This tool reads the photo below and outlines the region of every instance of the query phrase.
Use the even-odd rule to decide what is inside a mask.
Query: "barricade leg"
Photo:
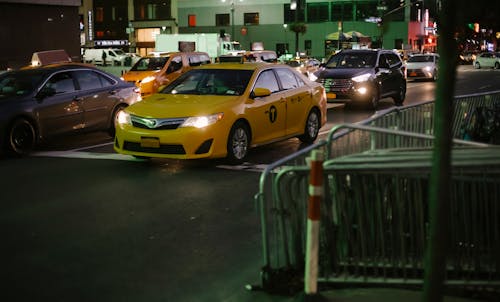
[[[318,150],[313,150],[310,165],[309,195],[308,204],[308,217],[307,222],[306,245],[305,274],[304,290],[305,292],[305,300],[308,301],[316,300],[318,293],[317,287],[318,271],[319,240],[320,220],[320,203],[324,192],[323,181],[323,166],[324,156],[322,151]]]

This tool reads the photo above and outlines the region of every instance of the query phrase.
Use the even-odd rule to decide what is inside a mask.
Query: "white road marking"
[[[74,151],[70,150],[68,151],[49,151],[35,152],[31,154],[31,156],[46,157],[56,157],[69,158],[92,159],[104,159],[132,161],[144,161],[141,159],[137,159],[132,156],[115,153],[100,153],[90,152]]]

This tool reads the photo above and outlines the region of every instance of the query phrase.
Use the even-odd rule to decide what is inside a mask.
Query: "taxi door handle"
[[[113,95],[116,94],[116,90],[113,90],[109,91],[109,94]]]
[[[75,97],[74,96],[73,101],[80,102],[84,99],[80,97]]]

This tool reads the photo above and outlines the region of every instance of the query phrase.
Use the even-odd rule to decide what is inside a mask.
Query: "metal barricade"
[[[334,159],[341,156],[365,152],[369,150],[386,150],[402,148],[432,147],[432,131],[434,122],[432,118],[433,102],[428,102],[420,105],[395,108],[378,113],[371,118],[358,125],[338,125],[329,132],[328,141],[320,141],[274,163],[266,168],[260,177],[259,191],[255,197],[261,216],[263,257],[262,278],[262,285],[269,292],[287,293],[300,289],[304,259],[303,242],[302,236],[306,220],[307,178],[308,173],[307,158],[312,149],[320,149],[326,152],[326,159]],[[461,137],[460,130],[463,126],[465,116],[477,106],[491,105],[500,99],[500,92],[490,95],[474,95],[455,98],[454,137]],[[486,146],[478,143],[454,140],[455,146],[469,145],[474,146]],[[336,253],[332,246],[321,246],[321,253]],[[327,233],[323,230],[321,244],[331,245]],[[322,263],[321,268],[334,272],[332,264]],[[333,218],[322,223],[322,231],[328,223],[333,224]],[[401,162],[401,167],[408,167],[408,162]],[[331,274],[322,272],[322,276],[327,276],[331,280]],[[323,255],[322,259],[334,259]],[[362,266],[353,266],[358,271]],[[363,282],[367,282],[366,276]],[[373,125],[378,127],[366,126]]]

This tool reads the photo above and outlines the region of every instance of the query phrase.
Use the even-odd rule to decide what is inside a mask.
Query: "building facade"
[[[81,4],[81,0],[0,0],[0,38],[2,42],[0,49],[0,71],[9,68],[17,68],[30,64],[33,52],[48,50],[63,49],[76,61],[80,61],[79,26],[79,22],[78,9]]]
[[[154,50],[155,44],[155,35],[159,33],[218,33],[240,42],[244,48],[250,49],[255,42],[262,43],[266,49],[274,50],[281,54],[300,52],[311,56],[322,57],[339,48],[352,47],[378,47],[404,49],[422,49],[428,41],[430,19],[422,9],[423,1],[419,0],[235,0],[84,0],[80,12],[87,31],[84,35],[82,47],[117,47],[144,55]],[[327,38],[336,32],[346,33],[353,31],[363,34],[363,39],[342,40],[334,40]],[[292,31],[293,28],[302,30],[298,35]]]

